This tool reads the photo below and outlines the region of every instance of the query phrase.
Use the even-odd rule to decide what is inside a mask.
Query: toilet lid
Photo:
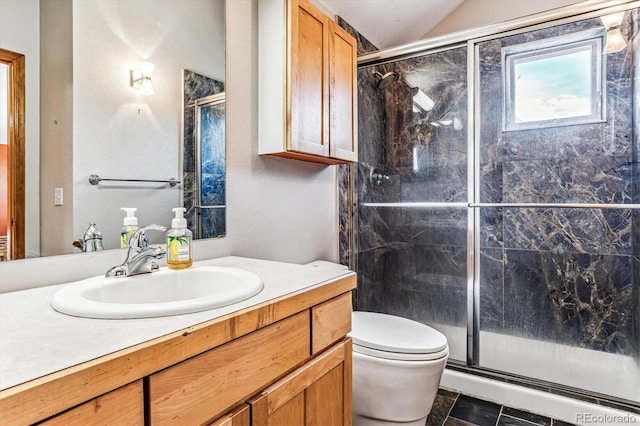
[[[447,349],[447,339],[442,333],[424,324],[411,320],[391,315],[377,313],[356,311],[352,313],[352,330],[350,334],[354,344],[364,347],[383,351],[407,354],[430,354],[440,352]]]

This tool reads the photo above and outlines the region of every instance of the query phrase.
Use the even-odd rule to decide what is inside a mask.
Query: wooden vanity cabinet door
[[[120,426],[131,425],[144,425],[144,402],[142,381],[137,381],[120,388],[112,391],[53,417],[39,424],[49,426],[82,426],[95,424],[106,425],[116,425]]]
[[[252,412],[252,426],[279,426],[283,425],[326,426],[350,426],[352,422],[352,389],[351,385],[352,375],[352,347],[350,339],[346,339],[318,356],[266,389],[260,394],[249,402]]]
[[[250,406],[245,404],[244,404],[210,424],[207,426],[250,426]]]

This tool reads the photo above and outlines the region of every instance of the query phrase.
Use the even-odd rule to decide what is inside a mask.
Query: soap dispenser
[[[180,207],[172,209],[175,217],[172,221],[172,227],[167,233],[167,266],[172,269],[184,269],[189,267],[193,264],[191,248],[192,233],[187,227],[187,223],[184,217],[185,208]]]
[[[136,216],[135,218],[135,213],[137,210],[137,208],[124,208],[124,207],[120,209],[128,213],[124,219],[123,227],[120,236],[120,247],[124,248],[128,247],[130,238],[133,236],[138,229],[138,221]]]

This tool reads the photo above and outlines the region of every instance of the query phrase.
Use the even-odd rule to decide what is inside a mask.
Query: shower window
[[[603,68],[604,64],[602,52],[604,28],[598,28],[591,30],[502,48],[502,58],[505,82],[504,119],[505,131],[548,127],[599,122],[604,120]]]

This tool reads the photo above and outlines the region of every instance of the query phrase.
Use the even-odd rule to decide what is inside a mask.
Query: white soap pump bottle
[[[138,229],[138,220],[135,216],[135,212],[137,211],[137,208],[124,208],[124,207],[120,209],[128,213],[124,219],[123,227],[120,236],[120,247],[124,248],[128,247],[129,241],[132,236]]]
[[[172,208],[175,217],[172,221],[172,227],[167,233],[167,266],[172,269],[184,269],[189,267],[193,264],[192,255],[192,233],[187,227],[187,222],[183,215],[186,210],[184,207]]]

